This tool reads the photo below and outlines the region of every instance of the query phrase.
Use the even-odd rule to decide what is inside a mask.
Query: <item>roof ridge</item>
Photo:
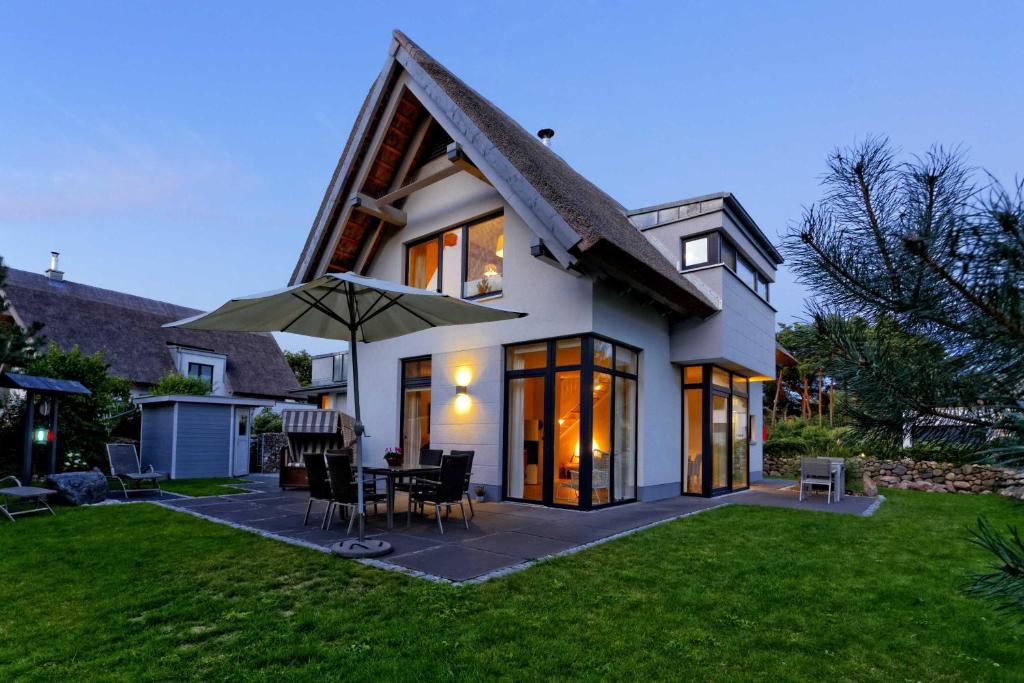
[[[50,291],[58,289],[62,295],[102,304],[125,308],[144,308],[150,312],[160,314],[169,311],[156,309],[173,309],[191,314],[201,313],[201,310],[155,299],[69,280],[52,280],[45,275],[29,271],[7,267],[8,278],[7,285],[30,287],[34,289]],[[11,279],[11,274],[15,274],[15,279]]]

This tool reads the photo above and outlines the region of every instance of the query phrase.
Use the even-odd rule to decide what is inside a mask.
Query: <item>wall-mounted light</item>
[[[472,379],[472,372],[469,367],[463,366],[456,369],[454,378],[455,382],[455,409],[458,414],[465,414],[470,410],[472,401],[468,393],[468,386]]]
[[[40,427],[33,430],[33,441],[37,444],[45,444],[52,441],[52,432],[45,428]]]

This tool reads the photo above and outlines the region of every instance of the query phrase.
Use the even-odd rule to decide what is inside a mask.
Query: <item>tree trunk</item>
[[[802,391],[801,414],[802,418],[809,419],[811,414],[809,399],[809,379],[806,375],[802,377]]]
[[[780,369],[776,381],[776,386],[771,415],[771,426],[773,430],[775,429],[777,416],[777,406],[781,393],[784,369]]]
[[[818,399],[818,421],[820,427],[823,423],[823,376],[819,373],[816,378],[817,379]]]
[[[830,427],[834,427],[834,406],[835,390],[834,381],[830,382],[829,393],[829,421]]]

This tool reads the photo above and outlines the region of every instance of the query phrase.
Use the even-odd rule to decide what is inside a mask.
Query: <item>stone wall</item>
[[[250,461],[262,464],[261,473],[276,473],[279,468],[279,456],[281,449],[288,445],[287,435],[281,433],[266,433],[253,436],[250,443],[251,455]]]
[[[850,470],[869,475],[878,486],[934,492],[962,493],[983,495],[997,493],[1024,500],[1024,469],[1018,469],[976,464],[957,466],[950,463],[931,461],[914,461],[910,459],[882,460],[852,458],[848,460]],[[766,455],[764,464],[766,476],[796,477],[799,469],[800,457],[771,457]]]

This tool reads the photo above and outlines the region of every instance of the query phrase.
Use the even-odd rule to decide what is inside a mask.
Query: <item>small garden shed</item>
[[[155,471],[168,472],[171,479],[234,476],[250,474],[249,450],[252,411],[256,408],[272,406],[275,401],[240,397],[171,395],[139,397],[135,401],[141,408],[141,444],[140,457],[143,467],[151,465]]]

